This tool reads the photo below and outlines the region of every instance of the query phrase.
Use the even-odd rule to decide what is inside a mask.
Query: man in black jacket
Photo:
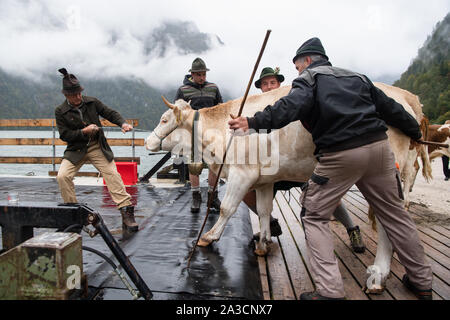
[[[421,299],[431,299],[432,271],[425,257],[415,224],[403,206],[401,187],[398,187],[399,172],[396,168],[395,159],[387,139],[387,124],[398,128],[413,140],[420,140],[421,134],[418,123],[403,107],[374,86],[366,76],[332,66],[319,39],[313,38],[303,44],[298,50],[293,60],[300,76],[293,81],[290,93],[251,118],[240,117],[229,122],[230,128],[235,130],[262,129],[279,129],[293,121],[300,120],[305,128],[311,133],[316,147],[315,153],[319,162],[302,195],[302,207],[301,218],[304,226],[311,268],[317,291],[302,294],[300,298],[308,300],[343,299],[345,295],[343,284],[334,250],[333,238],[328,223],[341,198],[355,183],[374,210],[375,215],[383,226],[400,261],[407,270],[402,282]]]
[[[360,231],[359,226],[355,225],[344,205],[340,203],[333,214],[335,218],[345,226],[350,239],[351,246],[354,252],[359,253],[364,253],[365,247]],[[260,89],[264,93],[279,88],[284,80],[284,76],[279,73],[280,71],[278,67],[274,69],[267,67],[262,69],[262,71],[259,79],[255,82],[255,86]],[[304,188],[305,183],[289,181],[279,181],[274,184],[274,198],[277,191],[282,190],[286,191],[296,187]],[[256,191],[251,191],[245,196],[243,200],[253,212],[257,213],[256,204]],[[273,218],[271,214],[270,219],[270,224],[271,236],[275,237],[281,235],[282,231],[277,219]]]
[[[178,90],[176,94],[175,101],[181,99],[187,102],[190,102],[191,107],[195,110],[212,107],[217,105],[223,102],[219,89],[216,84],[212,83],[206,81],[206,72],[209,71],[204,61],[200,58],[196,58],[193,62],[190,71],[189,69],[190,74],[187,74],[184,79],[183,84]],[[189,178],[191,185],[192,195],[191,212],[195,213],[199,212],[202,200],[200,190],[199,177],[190,173]],[[208,203],[211,196],[212,200],[211,208],[217,212],[220,210],[220,201],[218,198],[218,189],[213,193],[215,182],[217,178],[213,172],[209,170],[208,181],[209,186],[208,193]]]

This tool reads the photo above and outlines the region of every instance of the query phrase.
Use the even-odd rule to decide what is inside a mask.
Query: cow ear
[[[172,109],[176,117],[176,121],[179,126],[181,124],[183,119],[182,118],[182,110],[176,106],[175,105],[173,109]]]

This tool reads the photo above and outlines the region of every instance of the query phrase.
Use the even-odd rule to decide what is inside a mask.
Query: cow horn
[[[173,105],[169,102],[168,102],[164,96],[161,96],[161,97],[166,105],[167,105],[168,108],[173,109],[176,107]]]

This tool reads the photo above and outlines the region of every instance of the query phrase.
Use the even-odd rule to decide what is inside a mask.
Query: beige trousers
[[[131,196],[127,193],[120,175],[118,172],[114,161],[108,162],[101,150],[100,145],[97,143],[88,147],[88,150],[84,158],[76,165],[66,159],[63,159],[58,172],[57,179],[64,203],[77,203],[77,201],[73,179],[84,163],[89,160],[92,164],[102,175],[104,179],[113,200],[119,209],[123,207],[131,205]]]
[[[401,262],[405,268],[411,282],[420,289],[430,289],[432,282],[432,270],[425,257],[424,250],[421,244],[415,224],[404,208],[399,187],[397,182],[398,172],[396,168],[394,155],[387,140],[383,140],[361,147],[343,151],[323,154],[311,178],[308,182],[308,187],[302,194],[302,221],[304,226],[312,274],[318,293],[324,296],[336,298],[345,296],[344,288],[338,265],[337,259],[334,253],[333,236],[329,226],[330,218],[344,195],[355,183],[373,209],[376,216],[383,226],[390,241]]]

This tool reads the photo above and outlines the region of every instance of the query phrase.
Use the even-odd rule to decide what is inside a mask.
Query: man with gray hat
[[[96,98],[81,95],[84,89],[75,75],[69,74],[65,68],[57,70],[63,74],[63,87],[62,92],[67,99],[55,109],[56,122],[61,139],[67,143],[67,147],[64,153],[64,157],[57,175],[57,179],[64,203],[77,203],[73,178],[85,162],[90,161],[102,175],[113,200],[116,204],[122,216],[123,229],[132,232],[138,232],[138,227],[134,217],[134,207],[131,202],[131,196],[127,193],[120,175],[117,171],[112,150],[108,144],[101,126],[99,116],[100,116],[119,126],[124,133],[133,129],[119,113],[109,108]]]
[[[250,128],[257,130],[282,128],[291,122],[299,120],[311,134],[316,147],[315,153],[318,163],[301,197],[302,210],[300,216],[304,227],[312,275],[316,286],[316,291],[301,294],[300,299],[309,300],[327,300],[344,299],[345,295],[343,283],[334,249],[333,236],[329,227],[329,220],[342,197],[355,183],[373,209],[376,216],[384,228],[400,261],[407,271],[402,280],[404,285],[420,299],[432,300],[432,270],[426,259],[415,224],[403,205],[401,187],[398,182],[399,175],[386,133],[388,124],[397,128],[414,141],[421,139],[422,135],[417,121],[394,100],[388,97],[365,76],[348,70],[333,67],[329,61],[321,42],[318,38],[312,38],[304,43],[298,50],[293,60],[300,76],[293,81],[290,93],[251,118],[241,117],[229,121],[230,129],[246,131]]]
[[[193,62],[190,71],[189,69],[190,74],[186,75],[184,79],[183,84],[177,91],[175,101],[181,99],[187,102],[190,102],[191,107],[195,110],[212,107],[223,102],[219,89],[216,84],[212,83],[206,81],[206,72],[209,71],[204,61],[200,58],[196,58]],[[191,182],[192,197],[191,212],[195,213],[199,212],[202,200],[200,191],[199,176],[189,174],[190,184]],[[218,198],[218,189],[213,193],[215,182],[217,178],[215,174],[209,169],[208,182],[209,186],[208,191],[208,202],[210,197],[213,197],[211,208],[217,212],[220,211],[220,201]]]

